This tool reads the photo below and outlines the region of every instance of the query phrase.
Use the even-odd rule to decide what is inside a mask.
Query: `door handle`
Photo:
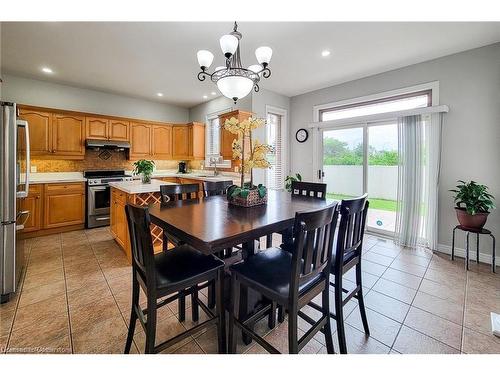
[[[25,132],[25,145],[26,159],[25,182],[25,187],[24,191],[18,192],[16,197],[22,198],[26,198],[29,193],[29,173],[31,168],[30,159],[30,152],[29,129],[29,125],[27,121],[21,120],[17,120],[17,126],[23,128]]]

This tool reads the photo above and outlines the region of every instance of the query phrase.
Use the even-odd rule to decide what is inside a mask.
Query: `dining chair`
[[[324,208],[295,213],[293,253],[279,248],[271,248],[250,257],[243,262],[231,266],[231,299],[230,303],[228,345],[229,353],[235,353],[236,343],[234,328],[238,328],[251,337],[271,354],[280,352],[250,328],[278,304],[285,306],[289,313],[288,326],[288,345],[289,353],[297,353],[320,331],[324,333],[328,353],[334,353],[329,307],[329,289],[330,271],[335,230],[338,214],[336,202]],[[240,289],[241,285],[259,292],[272,302],[263,306],[249,316],[240,317],[238,313]],[[316,322],[299,309],[309,304],[314,298],[321,294],[322,298],[321,317]],[[300,339],[298,335],[298,318],[306,316],[312,323],[311,327]]]
[[[298,181],[292,181],[291,190],[292,196],[300,196],[309,197],[313,198],[326,199],[326,192],[327,184],[323,183],[317,183]]]
[[[132,254],[132,302],[130,320],[124,353],[129,354],[134,335],[136,322],[138,319],[145,332],[145,354],[157,353],[197,333],[215,323],[217,327],[219,353],[226,353],[225,334],[225,314],[223,298],[224,279],[223,262],[211,255],[204,255],[187,244],[180,245],[174,251],[162,252],[155,255],[150,229],[151,221],[148,208],[127,204],[126,211]],[[201,301],[196,301],[201,306],[208,316],[207,320],[157,345],[155,340],[156,336],[157,314],[158,309],[179,298],[180,295],[204,288],[207,284],[213,281],[217,284],[217,308],[215,314]],[[140,288],[144,292],[147,298],[147,309],[142,309],[139,302]]]
[[[224,195],[227,193],[227,189],[232,185],[234,184],[232,180],[227,180],[223,181],[204,181],[203,184],[204,196],[206,197],[218,195]]]
[[[366,223],[366,218],[369,205],[367,198],[367,193],[362,196],[354,199],[342,200],[339,207],[340,221],[330,271],[333,276],[333,281],[329,282],[334,288],[335,299],[334,303],[335,309],[335,313],[331,312],[330,316],[336,320],[339,345],[339,350],[342,355],[347,353],[344,323],[343,307],[352,297],[358,300],[362,323],[366,335],[370,335],[363,294],[362,279],[362,256],[363,240]],[[351,290],[345,289],[342,285],[342,277],[347,272],[355,266],[355,270],[356,286]],[[321,306],[312,306],[320,311]],[[342,293],[346,294],[345,298]]]
[[[167,203],[172,201],[185,200],[192,200],[200,198],[200,188],[199,184],[196,183],[192,184],[184,184],[160,185],[161,203]],[[163,230],[163,234],[162,239],[164,252],[171,251],[172,249],[168,250],[168,244],[171,243],[177,246],[182,245],[182,242],[172,235]],[[196,302],[198,295],[198,291],[193,289],[191,308],[193,321],[198,321],[199,315],[199,311]],[[179,320],[184,321],[185,319],[185,309],[186,305],[185,298],[185,293],[181,293],[179,297],[178,306],[178,310]],[[212,309],[215,305],[215,297],[213,297],[214,303],[209,305]]]

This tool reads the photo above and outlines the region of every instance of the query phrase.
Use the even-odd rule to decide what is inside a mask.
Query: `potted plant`
[[[296,173],[294,177],[293,175],[286,176],[285,181],[285,189],[289,192],[291,192],[292,187],[291,189],[292,183],[294,181],[302,181],[302,176],[298,173]]]
[[[133,174],[136,175],[142,174],[142,183],[147,184],[147,183],[151,183],[151,177],[153,172],[155,168],[155,164],[154,161],[150,160],[141,159],[133,163],[134,167]]]
[[[234,140],[232,145],[233,153],[233,159],[241,161],[240,176],[240,186],[234,185],[228,188],[227,195],[229,203],[241,206],[249,207],[267,203],[267,188],[261,184],[256,187],[253,183],[253,168],[260,168],[264,169],[272,167],[267,158],[267,154],[274,151],[271,146],[252,139],[252,131],[264,125],[266,120],[250,117],[242,122],[233,117],[225,121],[224,128],[233,134],[238,135],[238,138]],[[245,174],[250,174],[250,181],[245,183]]]
[[[486,222],[490,210],[495,208],[493,201],[494,197],[488,193],[488,187],[484,185],[478,184],[474,181],[467,182],[460,180],[455,189],[449,191],[455,193],[454,198],[456,205],[455,209],[459,223],[465,227],[475,229],[481,229]]]

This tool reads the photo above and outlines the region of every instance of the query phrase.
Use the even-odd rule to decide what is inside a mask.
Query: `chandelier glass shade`
[[[197,56],[199,65],[201,70],[198,74],[198,79],[203,82],[208,76],[212,82],[216,84],[220,92],[226,97],[232,99],[235,104],[237,100],[247,96],[253,90],[259,92],[259,84],[261,77],[270,78],[271,72],[268,67],[272,54],[272,49],[269,47],[260,47],[256,49],[255,54],[259,64],[252,65],[247,68],[243,68],[240,56],[240,42],[242,37],[241,33],[237,31],[237,23],[235,22],[233,30],[230,34],[220,37],[220,46],[225,58],[225,66],[217,66],[211,74],[208,70],[213,61],[214,57],[210,51],[204,50],[198,51]]]

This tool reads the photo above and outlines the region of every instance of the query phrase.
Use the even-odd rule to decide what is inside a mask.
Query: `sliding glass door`
[[[393,235],[395,228],[395,218],[398,175],[398,138],[396,121],[387,121],[374,123],[363,123],[339,127],[325,128],[321,130],[322,147],[320,147],[320,160],[322,160],[321,179],[327,186],[327,194],[329,198],[338,199],[355,197],[367,192],[370,203],[367,220],[368,230],[388,235]]]

